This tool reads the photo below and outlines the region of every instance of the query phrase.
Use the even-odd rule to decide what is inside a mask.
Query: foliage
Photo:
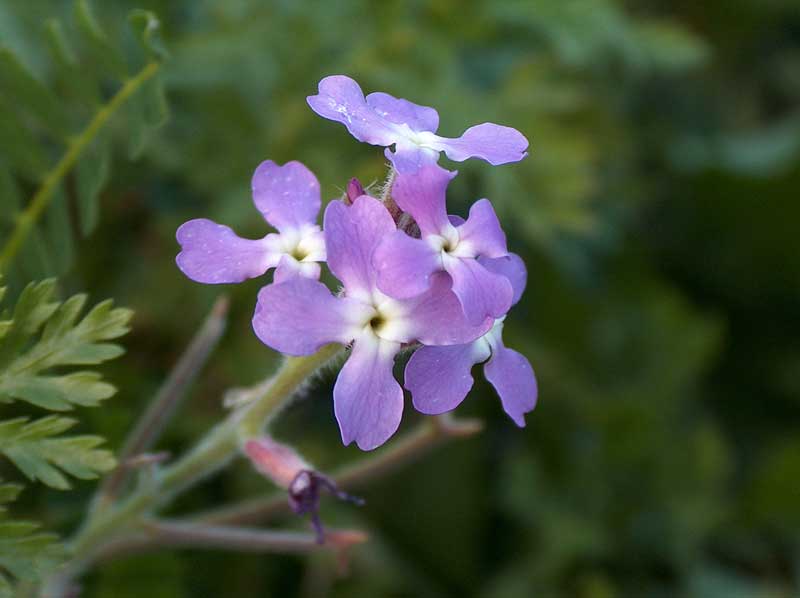
[[[100,27],[86,0],[75,0],[74,11],[79,49],[65,32],[61,20],[51,17],[44,26],[40,42],[50,53],[46,82],[41,81],[12,49],[0,46],[0,205],[3,216],[0,230],[9,237],[0,254],[0,266],[5,271],[21,250],[17,271],[10,274],[13,283],[65,272],[74,258],[76,228],[84,238],[94,231],[99,221],[100,193],[108,181],[112,156],[112,139],[104,124],[127,102],[128,123],[125,135],[132,159],[140,156],[153,131],[164,123],[167,114],[162,84],[155,73],[166,54],[157,35],[159,24],[152,12],[133,10],[129,17],[132,33],[142,48],[129,61],[124,46]],[[20,188],[37,190],[28,204],[22,201]],[[10,234],[18,224],[24,224],[20,238]],[[144,65],[136,75],[131,70],[136,63]],[[113,85],[119,89],[114,95],[108,94]],[[36,222],[45,211],[44,223]]]
[[[0,402],[9,405],[21,401],[48,411],[71,411],[75,406],[92,407],[113,395],[116,388],[102,380],[100,374],[91,370],[65,371],[68,366],[96,365],[117,357],[123,352],[120,346],[106,342],[126,334],[131,311],[113,307],[110,301],[99,303],[81,317],[86,295],[76,295],[63,302],[55,300],[56,281],[51,280],[30,284],[24,289],[13,310],[3,311],[0,322]],[[70,488],[67,476],[91,480],[114,467],[115,461],[110,451],[98,447],[104,439],[93,435],[63,435],[77,423],[76,419],[53,415],[33,418],[23,416],[0,420],[0,453],[12,462],[30,481],[39,481],[53,488],[64,490]],[[63,553],[52,534],[38,531],[38,525],[30,522],[8,519],[3,505],[0,522],[0,595],[11,595],[11,580],[31,582],[53,567]],[[17,484],[1,484],[0,489],[0,506],[14,501],[23,487]]]
[[[595,598],[617,596],[792,596],[799,588],[800,518],[796,479],[800,472],[798,354],[800,290],[798,112],[800,101],[800,23],[793,0],[723,2],[456,0],[317,3],[191,0],[141,0],[161,17],[172,56],[162,72],[174,114],[136,164],[118,160],[105,183],[103,222],[77,250],[76,266],[61,283],[135,305],[139,315],[128,361],[115,365],[115,378],[136,401],[86,413],[92,426],[116,442],[162,379],[218,292],[184,280],[174,267],[174,230],[189,217],[211,217],[244,233],[264,234],[249,197],[249,177],[259,161],[300,159],[319,175],[325,197],[337,196],[351,175],[369,184],[383,169],[381,152],[350,139],[340,127],[316,118],[302,101],[324,74],[349,73],[369,91],[384,90],[439,109],[444,136],[485,120],[518,127],[531,138],[531,157],[517,165],[493,169],[462,164],[451,202],[462,209],[479,197],[490,197],[508,225],[509,244],[529,265],[529,290],[506,326],[507,344],[529,355],[539,377],[540,403],[522,432],[503,419],[490,387],[481,381],[463,409],[488,421],[484,436],[433,454],[422,463],[366,490],[367,506],[359,513],[325,513],[335,523],[350,517],[371,531],[370,548],[354,551],[350,577],[335,580],[335,566],[325,560],[194,552],[148,555],[115,561],[86,580],[85,597],[129,595],[444,596],[517,597],[535,595]],[[260,379],[276,358],[249,333],[256,281],[233,290],[230,332],[163,448],[178,452],[221,418],[220,391]],[[60,78],[40,36],[42,22],[63,15],[63,2],[0,0],[0,37],[48,91],[74,89],[66,102],[40,106],[16,135],[40,141],[41,123],[57,131],[62,111],[71,122],[87,122],[78,78]],[[325,379],[284,415],[279,432],[323,469],[357,456],[354,450],[340,448]],[[244,467],[234,468],[185,497],[184,507],[203,509],[265,490]],[[66,531],[82,507],[31,486],[18,504],[36,519],[59,518]],[[30,196],[36,155],[18,154],[14,177],[0,174],[0,197],[9,198],[9,182]],[[91,79],[116,80],[103,94],[119,86],[101,45],[80,51]],[[131,1],[94,3],[116,45]],[[33,393],[34,400],[66,406],[101,400],[97,379],[94,394]],[[116,118],[107,141],[114,149],[132,136]],[[0,107],[0,132],[16,124],[17,107]],[[407,404],[404,428],[416,419]],[[59,369],[34,375],[70,376]],[[93,172],[91,157],[76,164]]]

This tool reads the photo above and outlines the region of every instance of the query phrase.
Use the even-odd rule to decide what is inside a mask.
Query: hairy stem
[[[108,542],[138,526],[142,516],[170,502],[176,495],[222,467],[237,451],[242,439],[258,433],[274,413],[305,383],[309,376],[333,358],[342,348],[337,345],[327,345],[313,355],[300,358],[288,358],[259,397],[249,404],[233,413],[224,421],[219,424],[191,450],[176,462],[155,475],[146,485],[142,485],[118,505],[91,513],[83,527],[70,544],[73,559],[67,569],[70,575],[77,575],[94,561]]]
[[[18,217],[14,230],[0,253],[0,272],[5,271],[34,226],[52,200],[57,186],[75,165],[82,153],[90,144],[108,121],[117,111],[142,85],[156,74],[162,65],[157,62],[150,62],[135,75],[127,80],[112,98],[103,106],[98,111],[83,131],[71,140],[65,153],[56,165],[48,173],[26,208]]]

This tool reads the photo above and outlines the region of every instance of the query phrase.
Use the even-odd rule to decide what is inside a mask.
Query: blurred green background
[[[304,102],[325,74],[349,74],[367,91],[381,90],[439,109],[442,134],[453,136],[477,122],[492,121],[517,127],[531,140],[531,155],[522,163],[495,168],[477,161],[456,165],[461,174],[451,187],[451,210],[462,215],[477,197],[491,197],[505,225],[511,247],[529,264],[529,289],[506,323],[506,343],[528,355],[540,379],[539,405],[520,431],[504,416],[491,388],[481,379],[458,413],[485,419],[488,429],[477,438],[453,443],[366,489],[363,509],[325,503],[325,521],[368,529],[371,543],[354,550],[349,576],[339,577],[334,559],[232,554],[206,551],[161,552],[107,563],[83,580],[86,598],[203,596],[370,597],[628,597],[769,598],[800,595],[800,120],[800,7],[796,0],[618,1],[610,0],[263,1],[249,0],[94,1],[104,28],[122,28],[130,8],[145,7],[158,13],[171,56],[164,73],[171,118],[135,163],[117,148],[97,231],[76,247],[78,260],[61,281],[65,292],[89,291],[95,301],[109,296],[137,311],[126,356],[103,369],[122,392],[102,408],[87,414],[86,428],[107,435],[116,448],[220,292],[231,294],[230,330],[162,444],[177,453],[221,418],[223,390],[257,381],[274,368],[278,357],[255,339],[248,325],[261,280],[229,288],[200,286],[184,278],[174,265],[174,230],[187,218],[210,217],[253,237],[266,231],[248,196],[251,172],[261,160],[301,160],[319,176],[325,200],[338,196],[351,175],[368,184],[384,176],[382,151],[354,141],[341,126],[318,118]],[[341,447],[330,396],[330,374],[284,416],[277,430],[324,470],[360,456],[358,449]],[[42,24],[49,16],[71,19],[67,2],[0,0],[0,39],[49,83]],[[271,489],[239,462],[182,498],[175,512],[212,507]],[[26,492],[27,512],[66,533],[77,523],[94,485],[82,482],[77,493]],[[401,434],[418,420],[408,403]],[[303,529],[304,522],[286,519],[285,526]]]

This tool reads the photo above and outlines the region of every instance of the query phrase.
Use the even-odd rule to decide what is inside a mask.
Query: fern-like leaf
[[[128,330],[128,322],[132,314],[129,309],[113,308],[110,301],[101,302],[80,319],[80,314],[86,302],[86,295],[76,295],[62,303],[51,301],[56,286],[53,280],[29,285],[21,295],[11,320],[0,321],[0,402],[23,400],[48,410],[63,411],[71,409],[73,405],[93,406],[114,394],[115,388],[102,380],[99,374],[91,371],[51,374],[49,370],[69,365],[93,365],[115,358],[123,352],[121,346],[105,342],[123,336]],[[34,343],[31,339],[41,330],[41,335]]]
[[[73,419],[56,416],[48,416],[31,422],[26,418],[18,418],[0,422],[0,452],[12,461],[29,479],[41,481],[49,486],[63,490],[71,487],[64,473],[80,479],[94,479],[100,473],[110,470],[116,464],[111,451],[96,448],[104,440],[97,436],[75,436],[63,437],[57,436],[69,429],[77,422]]]
[[[137,56],[131,56],[124,41],[106,34],[92,13],[86,0],[76,0],[74,34],[70,35],[59,21],[51,19],[45,24],[42,45],[48,48],[52,62],[49,81],[40,81],[14,52],[0,44],[0,215],[0,236],[4,241],[0,248],[0,271],[11,271],[17,278],[28,280],[61,273],[69,267],[74,255],[76,231],[88,236],[98,224],[100,193],[109,176],[113,143],[106,125],[120,112],[128,113],[128,129],[124,137],[131,157],[139,157],[155,131],[167,119],[167,106],[158,70],[167,53],[158,37],[159,22],[151,12],[135,10],[128,17],[130,27],[140,49]],[[38,189],[27,204],[19,199],[20,182]],[[104,97],[105,90],[117,88],[111,97]],[[65,185],[67,177],[73,177],[75,184]]]
[[[29,284],[21,294],[13,311],[5,313],[0,323],[0,402],[24,401],[49,411],[66,411],[78,406],[94,406],[114,394],[115,388],[102,380],[99,374],[90,370],[64,372],[64,366],[81,366],[98,364],[119,356],[124,351],[119,345],[107,342],[126,334],[131,314],[130,310],[114,307],[110,301],[101,302],[83,314],[87,296],[78,294],[63,302],[54,301],[55,280]],[[115,466],[113,456],[107,450],[98,448],[103,440],[96,436],[59,436],[76,424],[74,419],[55,416],[33,419],[22,417],[0,422],[0,452],[10,460],[29,478],[59,489],[69,488],[67,474],[80,479],[91,479]]]
[[[53,534],[41,531],[38,524],[28,521],[20,521],[10,520],[7,515],[7,505],[15,500],[22,489],[18,484],[0,484],[0,598],[15,596],[12,584],[18,581],[32,583],[40,579],[56,565],[63,557],[63,548],[57,541],[57,537]]]

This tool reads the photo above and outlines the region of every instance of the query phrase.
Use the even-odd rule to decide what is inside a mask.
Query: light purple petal
[[[263,287],[260,291],[252,323],[255,333],[262,342],[275,350],[292,355],[307,355],[315,352],[324,345],[332,342],[347,343],[358,333],[357,321],[365,317],[363,305],[350,299],[334,297],[326,286],[318,281],[300,277],[293,277],[284,282]]]
[[[315,224],[321,206],[319,182],[313,173],[300,162],[291,161],[282,166],[268,160],[261,163],[256,169],[251,181],[254,204],[268,222],[278,230],[297,229],[308,224]]]
[[[393,366],[394,358],[400,348],[399,344],[377,339],[371,332],[366,332],[356,339],[350,356],[339,374],[333,390],[335,414],[340,427],[343,444],[348,445],[354,440],[362,450],[371,450],[383,444],[398,429],[403,409],[403,396],[402,389],[393,376]]]
[[[332,201],[325,210],[324,227],[328,266],[333,273],[344,285],[349,296],[360,296],[364,298],[374,290],[376,274],[372,262],[373,253],[382,240],[396,230],[395,223],[385,206],[371,196],[360,196],[349,207],[340,201]]]
[[[450,281],[448,276],[443,273],[431,277],[432,286],[428,291],[417,297],[404,300],[403,304],[409,315],[406,323],[405,338],[399,340],[407,342],[415,339],[426,345],[454,345],[468,343],[480,337],[490,329],[493,323],[493,318],[486,318],[474,323],[468,322],[458,299],[450,289]]]
[[[514,293],[512,301],[512,305],[516,304],[523,294],[527,280],[527,271],[524,263],[520,256],[510,252],[508,255],[497,258],[492,258],[482,257],[478,258],[479,263],[492,272],[506,277],[511,283]]]
[[[433,108],[416,104],[404,99],[398,98],[382,92],[374,92],[366,96],[366,102],[379,116],[396,124],[406,124],[414,131],[424,131],[435,132],[439,124],[439,117],[437,111]]]
[[[452,279],[452,289],[462,305],[467,321],[473,324],[478,324],[488,317],[499,318],[506,314],[511,305],[513,294],[511,283],[505,277],[491,272],[482,266],[477,260],[451,258],[444,260],[445,267]]]
[[[395,170],[400,174],[414,175],[425,167],[436,165],[439,157],[439,151],[422,147],[404,138],[398,138],[394,151],[387,147],[383,155],[392,163]]]
[[[423,236],[434,234],[440,234],[452,226],[449,221],[446,210],[446,193],[450,180],[456,176],[457,172],[448,171],[434,164],[426,166],[414,174],[398,174],[392,188],[392,198],[402,210],[410,214],[418,225]]]
[[[491,359],[484,365],[484,374],[487,379],[495,388],[501,400],[504,409],[519,427],[525,427],[524,414],[533,410],[536,404],[538,391],[536,379],[532,367],[527,359],[521,354],[516,351],[504,347],[500,342],[493,347]]]
[[[480,255],[492,258],[503,256],[507,254],[506,236],[502,229],[498,218],[491,203],[488,199],[480,199],[471,206],[469,215],[465,223],[458,228],[459,244],[464,243],[469,249],[472,257]]]
[[[405,369],[405,386],[411,393],[414,406],[420,412],[433,415],[439,414],[452,410],[460,404],[472,388],[474,380],[471,374],[473,365],[486,360],[489,356],[488,346],[484,341],[460,345],[441,347],[422,346],[412,355]]]
[[[208,284],[235,283],[264,274],[267,269],[276,265],[280,255],[269,250],[264,239],[256,240],[244,239],[237,236],[230,227],[216,223],[207,219],[195,219],[185,223],[176,231],[176,239],[183,249],[176,258],[177,265],[186,276],[195,281]]]
[[[275,283],[280,283],[296,276],[301,276],[315,280],[319,279],[321,268],[319,263],[313,262],[299,261],[288,255],[284,254],[281,257],[275,271],[273,279]]]
[[[341,75],[324,77],[319,83],[317,95],[307,97],[307,101],[314,112],[323,117],[344,124],[353,137],[361,141],[375,145],[388,146],[395,142],[399,135],[392,123],[384,119],[368,106],[360,86],[351,78]]]
[[[378,246],[373,256],[373,263],[377,271],[377,285],[380,290],[390,296],[399,299],[417,296],[426,291],[431,286],[430,276],[443,267],[439,253],[431,245],[420,239],[412,238],[404,232],[396,230],[383,240]]]
[[[513,128],[491,123],[484,123],[467,129],[461,137],[456,139],[440,138],[436,144],[437,149],[443,150],[449,158],[455,161],[463,161],[469,158],[476,157],[484,160],[493,165],[498,165],[522,160],[527,155],[528,141],[520,132]]]

